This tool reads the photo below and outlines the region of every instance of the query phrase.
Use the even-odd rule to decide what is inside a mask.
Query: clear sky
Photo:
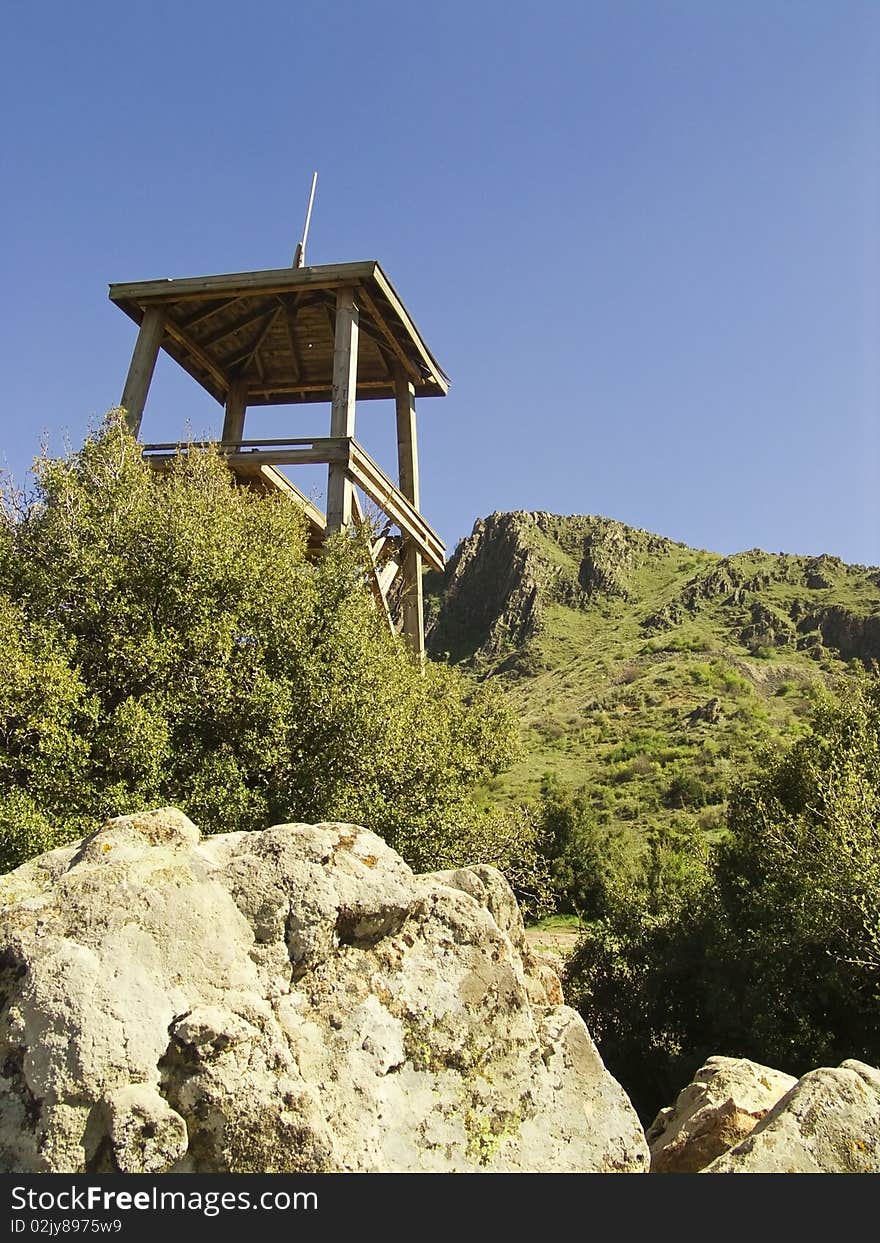
[[[10,0],[5,9],[2,49],[2,438],[0,458],[21,478],[45,431],[54,450],[81,441],[90,420],[118,402],[135,334],[133,323],[107,301],[107,283],[287,266],[299,233],[312,169],[319,180],[307,258],[313,264],[379,259],[453,383],[449,397],[421,402],[422,509],[451,547],[485,513],[509,508],[604,514],[707,549],[830,552],[859,563],[880,564],[880,334],[878,182],[880,7],[875,0],[507,0],[280,2],[82,0],[81,4]],[[219,432],[221,409],[168,359],[160,361],[141,433],[147,439],[176,438],[183,428]],[[328,410],[279,409],[248,416],[253,435],[309,435],[327,428]],[[383,402],[360,407],[357,436],[387,464],[394,416]]]

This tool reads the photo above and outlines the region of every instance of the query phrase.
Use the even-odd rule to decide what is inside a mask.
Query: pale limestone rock
[[[497,869],[487,865],[477,865],[473,867],[427,874],[427,878],[466,892],[487,908],[497,925],[508,937],[514,950],[520,956],[525,972],[525,982],[530,1001],[539,1005],[562,1005],[564,1000],[559,973],[545,955],[536,953],[528,943],[521,911],[513,893],[503,876]]]
[[[745,1140],[705,1168],[702,1173],[880,1173],[880,1071],[856,1060],[847,1060],[837,1069],[821,1068],[808,1073],[790,1089]]]
[[[96,1149],[90,1153],[91,1163],[97,1170],[103,1163],[108,1171],[117,1170],[124,1173],[155,1173],[166,1169],[186,1154],[188,1143],[187,1127],[184,1119],[170,1107],[154,1086],[133,1084],[109,1094],[104,1103],[103,1124],[94,1128],[100,1145],[109,1142],[109,1150],[102,1153]]]
[[[674,1106],[661,1110],[646,1133],[650,1149],[652,1173],[695,1173],[745,1138],[776,1103],[797,1082],[793,1077],[745,1059],[712,1056],[695,1074],[693,1081],[679,1095]]]
[[[167,809],[113,820],[86,841],[43,856],[0,879],[0,1168],[14,1172],[377,1171],[643,1171],[648,1153],[635,1113],[621,1087],[608,1075],[578,1014],[563,1005],[557,975],[528,952],[515,899],[497,870],[482,867],[418,878],[379,837],[349,824],[289,825],[204,839],[180,811]]]

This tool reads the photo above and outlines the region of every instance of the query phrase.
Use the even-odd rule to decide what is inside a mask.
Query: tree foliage
[[[588,925],[567,972],[569,1001],[580,1009],[609,1069],[625,1086],[642,1118],[649,1122],[660,1106],[670,1103],[706,1055],[719,1050],[712,1046],[706,1019],[713,1000],[704,996],[705,985],[713,979],[709,961],[714,945],[708,926],[710,875],[708,849],[690,824],[679,833],[665,826],[648,832],[638,874],[609,886],[609,900],[603,916]]]
[[[838,699],[825,694],[815,705],[811,732],[785,753],[769,755],[762,775],[738,787],[730,806],[730,836],[720,849],[717,868],[718,899],[738,961],[749,965],[734,975],[744,1011],[754,1017],[739,1037],[742,1046],[759,1047],[781,1062],[827,1064],[857,1055],[876,1062],[880,1056],[880,677],[857,676]]]
[[[468,795],[473,784],[508,761],[515,745],[512,721],[499,697],[442,666],[417,667],[371,607],[356,540],[332,538],[318,562],[307,561],[305,520],[298,509],[282,497],[264,497],[237,485],[220,458],[208,450],[180,455],[163,476],[147,465],[119,417],[113,413],[79,451],[63,459],[40,458],[35,465],[36,489],[30,498],[6,489],[0,549],[0,822],[4,830],[1,864],[8,868],[39,849],[78,835],[103,818],[170,802],[182,807],[206,832],[253,829],[288,820],[345,819],[383,833],[417,868],[462,862],[477,821]]]
[[[814,705],[810,731],[785,752],[766,751],[757,773],[742,780],[731,795],[727,835],[712,853],[695,840],[654,844],[654,864],[634,887],[620,889],[603,918],[590,927],[571,965],[571,989],[612,1072],[622,1080],[645,1118],[670,1099],[707,1055],[717,1053],[748,1057],[797,1074],[853,1056],[877,1065],[880,1060],[880,678],[875,674],[853,678],[836,697],[827,694]]]
[[[606,914],[613,905],[618,888],[636,874],[640,867],[639,853],[632,836],[618,826],[600,823],[592,809],[588,789],[571,790],[550,775],[543,780],[538,813],[541,849],[546,859],[550,887],[558,912],[577,915],[584,919],[594,919]]]

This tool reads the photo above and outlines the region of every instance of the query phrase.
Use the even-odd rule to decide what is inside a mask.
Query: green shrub
[[[624,1085],[645,1124],[650,1122],[660,1107],[672,1101],[706,1056],[718,1049],[693,1038],[703,1016],[707,952],[704,894],[709,881],[706,852],[697,833],[665,828],[649,833],[641,872],[612,889],[602,918],[589,924],[566,972],[567,996],[582,1014],[611,1073]]]
[[[739,694],[751,694],[753,689],[751,683],[748,679],[731,667],[723,665],[716,665],[715,670],[716,679],[726,690]]]
[[[712,682],[712,669],[710,665],[705,663],[692,664],[688,669],[688,674],[690,681],[696,685],[710,685]]]
[[[558,912],[592,919],[604,913],[612,890],[624,875],[629,875],[637,866],[636,846],[630,836],[600,821],[594,814],[590,792],[586,789],[570,790],[551,777],[544,782],[537,814],[543,851],[547,860],[551,888]]]
[[[525,918],[531,921],[540,919],[552,913],[556,906],[542,822],[533,810],[521,805],[508,808],[492,810],[471,818],[462,835],[461,863],[485,862],[499,868],[513,889]]]
[[[814,705],[811,731],[785,752],[767,753],[762,770],[733,791],[729,814],[730,833],[719,854],[718,888],[727,924],[736,931],[736,958],[749,963],[749,973],[740,980],[741,1004],[753,1012],[748,1031],[741,1032],[738,1042],[795,1067],[836,1063],[849,1056],[877,1063],[880,1054],[880,997],[876,986],[880,968],[880,679],[862,677],[845,689],[839,699],[822,695]]]
[[[697,807],[704,806],[706,802],[705,786],[698,778],[689,774],[677,774],[671,781],[664,794],[664,803],[667,807],[680,809],[688,807]]]
[[[53,849],[64,842],[65,834],[55,829],[23,789],[13,789],[0,795],[0,873],[12,870],[33,857]]]
[[[726,824],[726,810],[722,803],[716,802],[703,808],[700,812],[697,821],[700,829],[705,832],[713,832],[724,828]]]

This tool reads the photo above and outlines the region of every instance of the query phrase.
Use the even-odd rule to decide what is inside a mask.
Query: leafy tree
[[[834,1063],[848,1056],[880,1061],[880,677],[864,675],[854,678],[837,699],[826,693],[814,706],[811,732],[784,753],[769,753],[762,772],[735,790],[729,813],[731,834],[720,850],[717,871],[718,893],[734,951],[727,969],[741,1000],[739,1012],[752,1016],[738,1036],[739,1044],[794,1067]]]
[[[261,496],[237,485],[220,458],[210,451],[182,454],[162,477],[147,464],[119,417],[114,413],[80,451],[64,459],[39,458],[33,497],[6,491],[0,550],[0,809],[6,828],[0,862],[7,868],[45,844],[78,835],[104,817],[166,803],[177,803],[207,832],[260,828],[285,820],[349,819],[380,832],[418,868],[461,862],[480,823],[468,797],[473,784],[508,761],[515,744],[511,717],[498,696],[440,665],[419,670],[371,606],[356,542],[342,536],[331,539],[318,562],[307,561],[305,520],[285,498]]]
[[[502,872],[513,889],[525,919],[536,920],[553,913],[557,907],[546,852],[546,841],[540,817],[533,808],[521,805],[488,812],[473,823],[468,833],[468,845],[471,859],[491,860]]]
[[[626,1086],[645,1120],[670,1099],[709,1053],[749,1057],[797,1074],[853,1056],[874,1064],[880,1061],[880,676],[853,678],[836,698],[827,694],[814,705],[810,731],[785,751],[766,751],[756,772],[741,780],[731,796],[728,835],[712,853],[697,839],[650,838],[643,878],[634,886],[618,890],[603,919],[589,927],[570,968],[570,993],[593,1031],[607,1064]]]
[[[70,662],[72,646],[60,628],[49,621],[31,620],[9,596],[0,593],[0,833],[5,844],[3,850],[12,864],[57,845],[60,836],[40,809],[50,805],[54,797],[76,799],[76,793],[86,779],[88,747],[85,737],[96,723],[96,704]]]

